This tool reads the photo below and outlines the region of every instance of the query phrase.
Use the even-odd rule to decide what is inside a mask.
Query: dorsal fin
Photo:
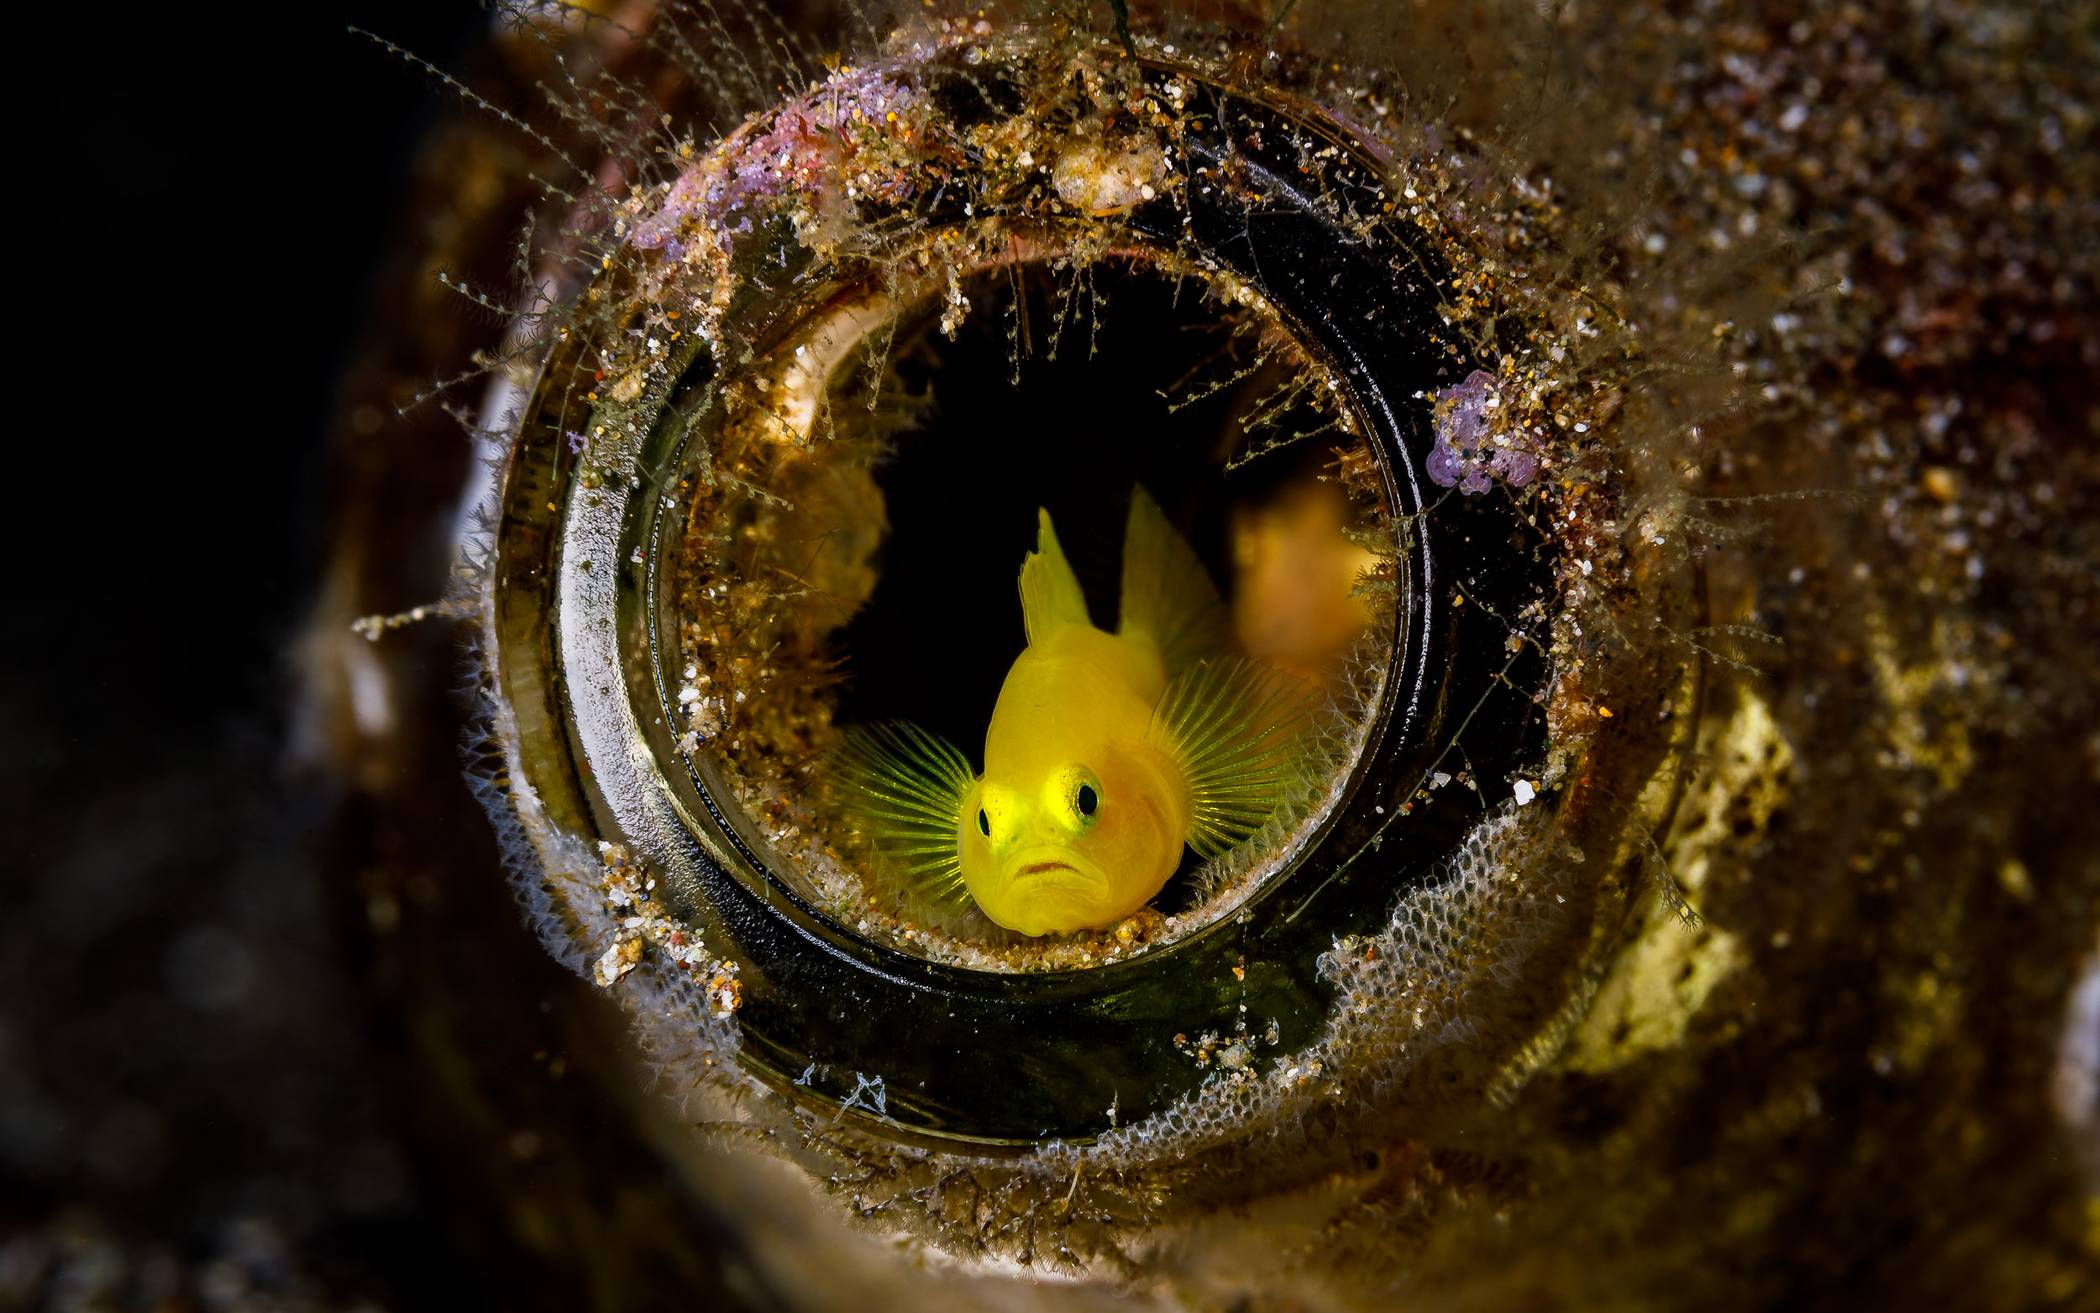
[[[1047,639],[1053,632],[1068,625],[1091,623],[1084,597],[1076,577],[1059,544],[1048,511],[1040,508],[1037,549],[1026,556],[1018,578],[1027,641],[1032,645]]]
[[[1230,647],[1230,624],[1217,590],[1194,551],[1170,525],[1154,499],[1140,486],[1133,490],[1123,550],[1120,634],[1139,633],[1151,639],[1160,652],[1166,673],[1170,678],[1199,661],[1225,653]]]
[[[1228,656],[1197,662],[1171,682],[1156,708],[1147,738],[1168,753],[1179,766],[1190,789],[1192,812],[1186,843],[1202,857],[1213,858],[1227,852],[1263,826],[1286,799],[1306,760],[1304,734],[1315,705],[1312,692],[1274,667],[1242,657]]]

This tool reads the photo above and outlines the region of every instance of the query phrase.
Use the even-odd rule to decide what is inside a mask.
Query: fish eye
[[[1458,1213],[1539,1221],[1525,1164],[1629,1144],[1605,1179],[1648,1178],[1649,1127],[1717,1083],[1677,1047],[1770,1054],[1729,1010],[1855,914],[1764,907],[1755,845],[1800,856],[1831,816],[1790,777],[1795,742],[1869,775],[1874,752],[1828,728],[1852,711],[1903,716],[1882,756],[1959,783],[1967,758],[1951,655],[1885,618],[1875,591],[1920,563],[1906,543],[1970,541],[1961,489],[1989,460],[1915,483],[1913,428],[1943,420],[1950,463],[2003,416],[1948,390],[1870,416],[1874,464],[1858,420],[1826,407],[1877,385],[1820,386],[1872,352],[1846,326],[1881,293],[1833,234],[1829,270],[1787,257],[1745,279],[1782,205],[1823,205],[1839,171],[1716,174],[1701,131],[1677,134],[1654,176],[1697,196],[1655,227],[1595,208],[1605,180],[1651,162],[1596,126],[1604,162],[1494,135],[1491,87],[1435,82],[1523,44],[1481,22],[1391,76],[1326,78],[1326,58],[1214,59],[1226,42],[1140,34],[1141,60],[999,17],[892,44],[885,60],[739,72],[773,107],[707,105],[635,170],[613,202],[553,216],[519,267],[566,299],[559,314],[535,308],[479,422],[509,455],[479,556],[492,805],[547,943],[641,1021],[650,1062],[808,1169],[825,1198],[962,1259],[1124,1274],[1159,1219],[1202,1224],[1219,1178],[1329,1192],[1335,1249],[1389,1277],[1425,1252],[1401,1241]],[[1111,466],[1157,493],[1227,597],[1238,642],[1319,654],[1306,677],[1336,690],[1333,769],[1301,782],[1307,805],[1231,858],[1188,862],[1175,896],[1112,927],[1039,945],[882,903],[817,805],[808,749],[836,727],[913,718],[957,747],[927,773],[971,771],[1016,633],[1002,603],[1028,528],[1009,529],[986,434],[1053,482],[1058,526],[1096,609],[1114,601],[1116,522],[1086,485]],[[1800,490],[1868,471],[1891,523],[1928,501],[1938,528],[1865,544],[1834,522],[1789,529],[1828,553],[1754,562],[1708,591],[1736,493],[1795,525]],[[1891,963],[1858,1035],[1894,1017],[1875,1067],[1923,1086],[1966,1004],[1919,929],[1890,917]],[[1875,912],[1928,884],[1934,858],[1894,826],[1829,848],[1877,875]],[[1783,1135],[1827,1121],[1808,1066],[1757,1115]],[[1922,782],[1876,799],[1913,829],[1957,839]],[[1813,95],[1771,114],[1789,136],[1841,155]],[[1773,627],[1810,674],[1773,694],[1753,667]],[[1295,606],[1307,546],[1349,579],[1320,606]],[[1782,448],[1762,417],[1777,403],[1825,423],[1817,442]],[[1048,406],[1078,378],[1115,384],[1092,417]],[[1529,1100],[1505,1158],[1476,1150],[1518,1100]],[[2018,905],[2054,896],[2012,861],[1998,879]],[[684,126],[745,113],[742,148]],[[1710,883],[1706,927],[1675,882],[1683,869]],[[622,111],[599,139],[627,144],[656,120]],[[1101,792],[1086,782],[1046,799],[1093,817]],[[1904,371],[1918,344],[1892,333],[1881,350]],[[797,34],[766,30],[754,48],[791,52]],[[1670,123],[1721,102],[1677,96]],[[722,166],[681,188],[692,155]],[[593,87],[562,118],[592,122]],[[1571,1134],[1542,1156],[1522,1136]]]

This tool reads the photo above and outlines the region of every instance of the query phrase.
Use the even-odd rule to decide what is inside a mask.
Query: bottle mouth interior
[[[1128,254],[1020,259],[925,289],[841,294],[784,336],[749,369],[687,403],[672,531],[663,535],[661,677],[677,720],[677,749],[716,811],[772,882],[849,933],[938,963],[1004,972],[1083,969],[1148,952],[1222,920],[1284,875],[1343,796],[1383,697],[1405,606],[1402,534],[1386,471],[1338,380],[1256,292],[1234,279]],[[1154,499],[1200,560],[1229,612],[1232,649],[1304,689],[1314,709],[1295,782],[1261,830],[1208,860],[1188,848],[1156,897],[1115,922],[1035,938],[999,928],[971,903],[939,910],[905,894],[840,813],[828,782],[841,737],[855,727],[908,721],[953,743],[977,770],[1002,683],[1026,643],[1016,577],[1048,510],[1098,627],[1116,629],[1125,520],[1137,489]]]

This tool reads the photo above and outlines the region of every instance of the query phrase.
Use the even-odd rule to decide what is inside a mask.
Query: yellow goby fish
[[[1142,488],[1134,492],[1125,535],[1120,622],[1113,634],[1096,627],[1046,511],[1038,511],[1038,541],[1020,570],[1019,586],[1027,643],[1004,681],[986,733],[981,776],[957,747],[915,725],[896,723],[851,729],[833,761],[838,805],[902,894],[937,910],[958,910],[972,901],[993,923],[1029,936],[1110,926],[1146,905],[1179,866],[1185,846],[1208,858],[1231,850],[1268,820],[1293,777],[1309,694],[1268,666],[1230,654],[1227,614],[1201,563]]]

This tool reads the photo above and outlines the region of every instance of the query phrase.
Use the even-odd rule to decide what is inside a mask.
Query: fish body
[[[973,902],[993,923],[1029,936],[1109,926],[1145,906],[1179,866],[1185,846],[1211,857],[1241,842],[1270,815],[1296,760],[1296,729],[1305,716],[1305,694],[1269,668],[1229,654],[1226,613],[1201,564],[1142,489],[1134,494],[1125,540],[1121,618],[1115,633],[1094,626],[1047,512],[1039,511],[1037,547],[1022,565],[1019,588],[1028,641],[1006,676],[987,728],[980,775],[954,746],[912,725],[888,725],[848,732],[837,761],[842,807],[888,874],[919,899],[941,909]]]
[[[1149,737],[1153,714],[1167,683],[1156,646],[1143,636],[1109,634],[1089,624],[1073,624],[1024,649],[1007,676],[987,731],[983,775],[964,802],[960,857],[964,885],[981,910],[999,925],[1030,935],[1101,924],[1129,915],[1156,893],[1179,863],[1189,827],[1189,785],[1172,756]]]

